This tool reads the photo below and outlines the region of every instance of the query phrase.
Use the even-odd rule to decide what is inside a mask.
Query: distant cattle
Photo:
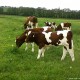
[[[55,31],[62,30],[71,30],[71,23],[67,23],[69,22],[65,23],[62,23],[58,25],[55,29]]]
[[[24,25],[24,29],[35,28],[33,27],[37,28],[38,26],[38,21],[37,17],[33,16],[31,16],[27,17],[27,19],[25,21]]]
[[[56,23],[54,22],[44,22],[46,27],[47,26],[48,26],[55,29],[56,27]]]
[[[19,48],[25,41],[27,37],[26,34],[27,36],[29,31],[34,32],[40,32],[44,31],[47,32],[51,32],[53,30],[49,27],[41,27],[43,28],[39,28],[29,29],[25,30],[21,35],[22,36],[17,37],[16,40],[16,46]],[[34,52],[34,43],[32,43],[32,52]],[[27,50],[27,44],[26,42],[26,46],[25,50]]]
[[[55,22],[45,22],[46,27],[47,26],[51,26],[50,27],[54,28],[55,31],[64,30],[71,30],[71,23],[65,22],[67,23],[60,23],[57,27]]]
[[[45,45],[49,45],[49,44],[57,46],[62,45],[63,45],[63,54],[61,60],[65,60],[64,59],[68,51],[70,55],[73,62],[75,60],[74,55],[73,44],[72,35],[73,35],[71,31],[69,30],[64,30],[62,31],[48,32],[35,32],[29,31],[28,34],[26,41],[27,43],[31,43],[34,42],[38,45],[39,49],[37,58],[38,60],[41,56],[44,57],[45,47]]]

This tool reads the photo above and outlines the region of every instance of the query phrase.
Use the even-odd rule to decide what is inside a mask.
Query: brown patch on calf
[[[64,22],[64,27],[69,27],[70,29],[71,23],[67,23],[69,22],[65,23]]]
[[[62,42],[58,41],[63,39],[63,34],[61,34],[57,35],[57,32],[53,32],[55,33],[52,33],[50,38],[52,41],[52,43],[50,44],[57,46]]]
[[[46,33],[51,32],[54,30],[52,28],[48,28],[45,32],[48,32]]]
[[[59,40],[62,40],[64,38],[63,35],[64,34],[59,34]],[[58,41],[58,45],[59,44],[62,42]]]
[[[59,34],[59,38],[61,41],[64,37],[63,36],[63,34]]]
[[[72,44],[71,39],[72,41],[72,36],[73,36],[71,31],[70,30],[67,34],[67,42],[69,45],[69,49],[72,49]]]
[[[63,30],[60,24],[56,27],[58,28],[55,28],[55,31],[62,30]]]
[[[71,25],[72,24],[67,22],[62,24],[64,24],[63,28],[60,23],[57,27],[56,29],[55,27],[55,31],[63,30],[67,30],[68,27],[70,30]]]
[[[58,37],[56,32],[55,32],[51,34],[50,39],[52,40],[51,44],[57,46],[59,45],[57,44],[59,40],[59,35]]]
[[[45,38],[44,39],[45,35],[40,32],[31,32],[28,36],[26,42],[34,42],[39,46],[39,50],[40,49],[46,45],[44,44],[48,44]]]

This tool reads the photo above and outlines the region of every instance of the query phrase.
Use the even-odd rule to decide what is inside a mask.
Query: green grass
[[[70,57],[68,53],[66,57],[63,62],[60,59],[62,55],[62,46],[57,47],[53,46],[50,47],[49,50],[46,50],[44,58],[39,58],[41,59],[37,60],[37,56],[38,48],[36,44],[35,47],[35,51],[33,54],[31,51],[31,45],[29,45],[29,49],[26,51],[24,50],[26,46],[24,44],[18,49],[16,48],[15,41],[16,36],[17,36],[21,35],[24,30],[23,28],[23,24],[25,19],[25,17],[18,16],[14,16],[0,15],[0,80],[68,80],[72,79],[73,80],[75,79],[79,80],[80,78],[80,20],[62,19],[58,19],[42,18],[38,18],[39,24],[39,26],[44,26],[44,22],[47,21],[52,21],[57,23],[55,24],[58,24],[62,22],[71,22],[72,24],[72,29],[74,36],[73,35],[74,44],[75,60],[76,61],[72,62]],[[13,48],[12,46],[13,44]]]

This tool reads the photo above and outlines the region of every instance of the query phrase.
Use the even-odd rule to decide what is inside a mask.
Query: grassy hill
[[[73,37],[74,43],[75,60],[76,61],[72,62],[70,57],[68,53],[66,57],[63,62],[60,60],[62,55],[62,46],[57,47],[53,46],[50,47],[49,50],[46,50],[44,58],[40,58],[38,61],[37,58],[38,48],[36,44],[35,47],[35,51],[33,54],[31,51],[31,45],[29,45],[29,49],[26,51],[24,50],[26,46],[24,43],[19,49],[16,48],[15,41],[16,36],[17,36],[21,35],[24,30],[23,28],[23,24],[25,19],[25,17],[18,16],[14,16],[0,15],[0,80],[71,80],[69,79],[75,80],[73,79],[79,80],[80,78],[80,20],[64,19],[58,19],[42,18],[38,18],[39,24],[39,26],[44,26],[44,22],[47,21],[56,22],[56,24],[58,24],[62,22],[71,22],[72,24]]]

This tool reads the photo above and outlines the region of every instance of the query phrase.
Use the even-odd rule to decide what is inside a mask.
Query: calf
[[[63,23],[59,24],[56,28],[54,26],[55,30],[55,31],[64,30],[71,30],[71,23],[66,22],[68,23]]]
[[[24,29],[26,29],[36,27],[36,29],[38,25],[38,21],[36,17],[35,16],[31,16],[29,17],[28,17],[24,24]]]
[[[56,27],[56,23],[54,22],[45,22],[46,27],[47,26],[51,26],[50,27],[54,28],[55,31],[64,30],[71,30],[71,23],[65,22],[67,23],[62,23],[57,26]]]
[[[62,45],[63,45],[63,54],[61,60],[65,60],[64,59],[68,51],[71,57],[72,61],[74,61],[74,53],[73,46],[72,33],[70,30],[63,30],[63,31],[49,32],[48,33],[44,32],[33,32],[29,31],[28,34],[28,38],[27,36],[26,42],[31,43],[32,42],[34,42],[38,45],[39,49],[39,50],[37,58],[38,60],[42,54],[42,58],[44,55],[45,49],[45,45],[49,45],[49,44],[57,46]]]
[[[54,29],[56,28],[56,23],[54,22],[44,22],[46,27],[47,26],[48,26]]]
[[[44,31],[47,32],[51,32],[53,30],[49,27],[44,27],[42,28],[38,28],[30,29],[24,30],[26,31],[22,33],[22,35],[16,38],[16,46],[19,48],[25,41],[27,37],[26,34],[27,36],[29,31],[34,32],[40,32]],[[32,43],[32,52],[34,52],[34,43]],[[26,42],[26,46],[25,50],[27,50],[27,44]]]

